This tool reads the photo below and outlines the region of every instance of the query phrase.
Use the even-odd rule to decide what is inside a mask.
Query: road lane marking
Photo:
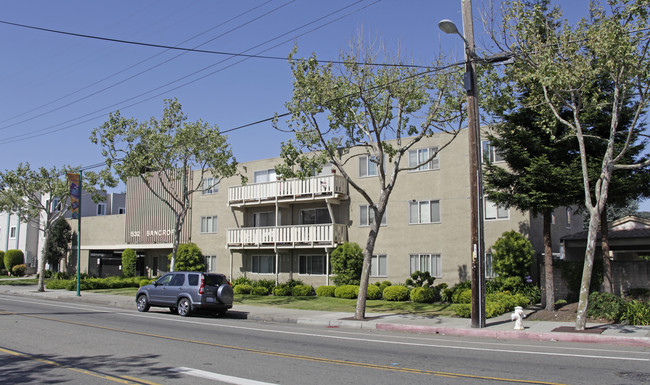
[[[271,383],[258,381],[239,377],[235,377],[211,372],[191,368],[183,367],[178,367],[180,368],[171,369],[172,372],[194,376],[211,380],[218,381],[236,385],[278,385],[275,383]]]
[[[84,323],[57,319],[41,316],[18,313],[12,313],[0,310],[0,314],[6,314],[15,315],[86,327],[122,333],[149,337],[167,340],[228,349],[274,357],[285,358],[337,365],[348,366],[397,372],[400,372],[467,379],[479,379],[526,384],[541,385],[566,385],[558,383],[533,380],[527,380],[474,375],[459,373],[435,371],[391,366],[359,362],[331,359],[319,357],[306,356],[280,352],[268,351],[236,346],[220,344],[204,341],[200,341],[168,336],[134,331]]]
[[[0,351],[7,354],[24,358],[68,370],[79,373],[124,384],[136,384],[159,385],[160,384],[128,376],[121,377],[109,375],[95,371],[74,367],[66,364],[62,364],[52,360],[41,358],[25,353],[1,347],[0,346]]]

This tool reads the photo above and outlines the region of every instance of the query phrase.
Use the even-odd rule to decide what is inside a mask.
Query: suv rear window
[[[190,286],[198,286],[199,278],[199,274],[189,274],[188,277],[188,281]]]
[[[206,274],[205,276],[204,274],[205,280],[205,285],[208,286],[219,286],[225,284],[227,284],[227,280],[224,275],[210,274]]]

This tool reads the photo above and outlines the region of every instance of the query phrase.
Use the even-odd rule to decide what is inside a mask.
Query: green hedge
[[[523,307],[529,304],[529,298],[522,294],[512,294],[506,291],[506,292],[493,293],[486,295],[486,306],[485,308],[486,318],[491,318],[513,311],[516,306],[521,306]],[[460,317],[467,318],[471,317],[471,303],[459,303],[454,310],[456,315]]]
[[[355,285],[344,285],[337,287],[335,290],[335,297],[340,298],[352,299],[357,298],[359,289],[359,287]]]
[[[395,285],[388,287],[384,290],[383,295],[384,299],[388,301],[407,301],[409,298],[409,290],[407,287],[399,285]]]
[[[310,296],[313,294],[314,290],[312,286],[308,285],[297,285],[292,288],[292,296]]]
[[[26,268],[27,268],[25,264],[20,264],[13,266],[11,270],[13,276],[16,276],[21,277],[25,275]]]
[[[461,288],[463,289],[455,290],[452,296],[451,297],[453,303],[462,304],[471,303],[471,289],[467,288]]]
[[[252,289],[252,286],[248,284],[238,284],[233,287],[233,293],[236,294],[250,294]]]
[[[292,292],[292,287],[291,287],[287,285],[278,285],[280,286],[276,286],[273,290],[273,295],[278,296],[291,296]]]
[[[382,292],[380,288],[380,287],[373,285],[369,285],[367,291],[366,299],[371,300],[378,300],[382,298]]]
[[[24,264],[24,255],[22,251],[18,249],[10,249],[5,252],[4,257],[4,263],[5,269],[11,272],[13,267],[17,265]]]
[[[327,286],[323,285],[325,286],[319,286],[316,290],[316,295],[322,297],[334,297],[336,288],[335,286]]]
[[[417,287],[412,289],[410,293],[410,297],[411,301],[421,303],[432,303],[434,300],[436,292],[434,289],[427,287]]]
[[[262,286],[253,286],[250,292],[251,295],[265,296],[269,294],[269,290],[266,287]]]
[[[80,290],[89,290],[112,289],[129,287],[133,287],[137,288],[140,287],[140,283],[141,277],[131,277],[127,278],[119,277],[110,277],[108,278],[85,278],[80,281]],[[51,280],[47,282],[46,287],[49,289],[65,289],[71,291],[76,290],[76,279],[70,279],[68,280]]]

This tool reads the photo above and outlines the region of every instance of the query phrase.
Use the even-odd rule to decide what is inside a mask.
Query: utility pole
[[[475,58],[477,58],[475,51],[472,9],[471,0],[462,0],[463,35],[465,40],[465,88],[467,92],[469,157],[470,171],[471,229],[472,258],[471,263],[471,287],[472,293],[471,328],[485,328],[485,265],[483,217],[483,190],[481,144],[480,126],[478,108],[478,95]]]

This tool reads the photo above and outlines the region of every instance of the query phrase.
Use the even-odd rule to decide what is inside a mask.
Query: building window
[[[125,208],[123,207],[119,207],[118,210],[118,214],[124,214],[125,212]]]
[[[273,169],[266,169],[268,170],[263,170],[255,171],[254,174],[254,183],[261,183],[273,181],[277,180],[277,176],[275,170]]]
[[[201,233],[216,233],[217,231],[217,216],[202,216],[201,219]]]
[[[371,271],[370,275],[373,277],[383,277],[387,276],[387,255],[373,255],[371,259]]]
[[[301,255],[299,259],[299,274],[306,275],[325,275],[326,273],[325,265],[326,261],[326,256],[322,255]]]
[[[253,227],[263,227],[276,226],[275,216],[275,212],[259,212],[257,213],[253,213]]]
[[[485,278],[494,278],[497,276],[496,275],[493,268],[493,257],[491,253],[486,253],[485,268]]]
[[[219,182],[218,178],[210,177],[206,178],[204,178],[202,184],[202,194],[205,195],[210,194],[214,194],[218,192],[218,182]]]
[[[567,207],[565,210],[566,220],[566,228],[570,229],[571,227],[571,222],[572,216],[571,209]]]
[[[102,215],[106,215],[106,204],[104,203],[98,203],[97,206],[97,215],[101,216]]]
[[[378,162],[374,156],[369,156],[359,156],[359,177],[369,177],[378,175]]]
[[[274,256],[268,255],[262,255],[258,256],[252,256],[252,263],[251,272],[261,274],[271,274],[275,273],[274,262]]]
[[[441,254],[410,254],[410,272],[411,274],[417,271],[424,272],[429,272],[432,277],[442,277],[441,258]]]
[[[16,238],[16,234],[17,230],[16,226],[11,226],[10,229],[10,239],[14,239]]]
[[[409,167],[414,167],[419,164],[423,164],[420,166],[412,171],[419,171],[434,170],[439,169],[439,160],[437,156],[429,162],[424,163],[432,154],[436,153],[438,149],[436,147],[421,149],[414,150],[410,150],[408,154]]]
[[[217,271],[217,267],[216,260],[217,259],[216,255],[206,255],[208,256],[204,256],[206,265],[206,268],[208,272],[215,272]]]
[[[60,199],[61,198],[53,198],[51,206],[51,212],[57,212],[61,210]]]
[[[440,223],[440,203],[438,200],[424,201],[416,201],[414,200],[409,202],[409,223],[412,224],[437,223]]]
[[[551,224],[554,225],[556,224],[556,217],[554,212],[552,213],[551,214]]]
[[[509,209],[498,205],[486,199],[484,200],[485,210],[484,216],[486,220],[509,219]]]
[[[504,161],[503,157],[498,153],[493,145],[488,141],[482,141],[482,153],[483,163],[491,163],[500,162]]]
[[[359,212],[360,215],[359,220],[359,226],[371,226],[374,222],[375,217],[374,212],[369,205],[359,205]],[[381,225],[385,226],[387,222],[387,213],[385,212],[382,218]]]
[[[327,208],[317,208],[315,209],[306,209],[300,211],[300,223],[304,225],[313,224],[327,224],[332,223]]]

